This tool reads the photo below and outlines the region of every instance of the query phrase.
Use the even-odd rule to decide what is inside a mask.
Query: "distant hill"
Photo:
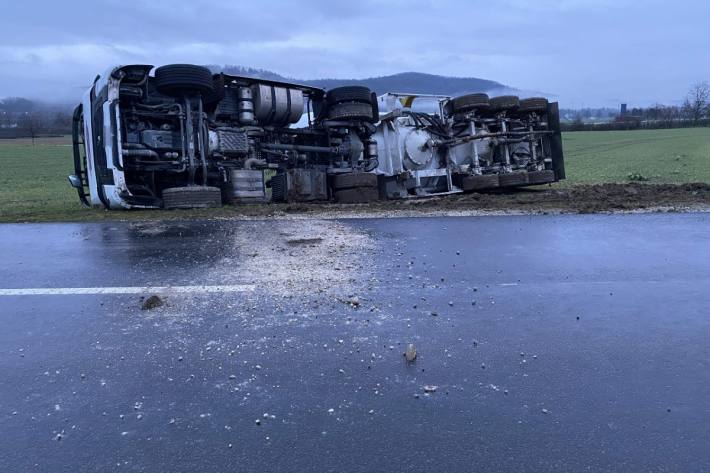
[[[9,113],[20,113],[29,112],[33,111],[36,107],[36,103],[30,100],[24,98],[14,97],[7,97],[9,98],[0,99],[0,112]]]
[[[344,79],[320,79],[305,81],[307,84],[327,89],[341,86],[354,84],[367,86],[378,94],[389,92],[412,92],[428,94],[456,95],[471,92],[485,92],[491,90],[503,88],[502,84],[494,81],[472,77],[468,78],[449,77],[415,72],[406,72],[392,75],[372,78],[343,80]]]
[[[277,73],[266,70],[234,65],[221,66],[217,65],[207,65],[214,72],[222,71],[231,74],[281,81],[292,82],[328,89],[346,85],[363,85],[369,87],[379,95],[387,92],[414,93],[448,95],[454,96],[474,92],[485,92],[492,96],[506,94],[523,94],[523,91],[511,88],[495,81],[472,77],[465,78],[444,76],[414,72],[406,72],[385,76],[362,79],[320,79],[304,80],[283,76]],[[7,124],[9,115],[33,112],[44,114],[71,113],[75,104],[47,102],[14,97],[9,97],[4,99],[0,98],[0,127]],[[537,93],[528,95],[541,95]]]
[[[378,94],[389,92],[413,92],[427,94],[456,95],[474,92],[482,92],[509,89],[504,85],[495,81],[471,77],[465,78],[451,77],[415,72],[406,72],[385,76],[362,79],[324,79],[302,80],[295,78],[285,77],[273,72],[265,70],[230,65],[225,67],[215,66],[208,66],[215,71],[221,70],[227,74],[242,75],[266,79],[295,82],[327,89],[347,85],[360,85],[367,86]]]

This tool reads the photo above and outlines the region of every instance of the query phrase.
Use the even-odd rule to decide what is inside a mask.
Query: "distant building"
[[[629,114],[628,109],[626,103],[622,103],[620,107],[620,112],[618,116],[613,120],[617,123],[624,123],[638,125],[641,121],[641,117],[635,115]]]

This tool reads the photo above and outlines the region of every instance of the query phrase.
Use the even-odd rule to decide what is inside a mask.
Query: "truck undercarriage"
[[[557,106],[542,99],[492,98],[477,93],[456,98],[436,97],[438,109],[428,113],[413,110],[412,105],[419,96],[411,94],[387,94],[378,99],[369,89],[359,86],[341,87],[327,91],[297,84],[212,73],[206,68],[190,65],[173,65],[156,68],[147,64],[116,67],[98,78],[74,113],[74,174],[69,178],[84,204],[116,208],[192,208],[244,202],[333,200],[341,202],[367,202],[378,199],[540,184],[565,178]],[[394,100],[403,105],[380,114],[380,104]]]

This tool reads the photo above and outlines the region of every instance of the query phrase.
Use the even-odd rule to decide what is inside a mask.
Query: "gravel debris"
[[[359,308],[361,304],[360,300],[358,296],[352,296],[346,300],[345,303],[349,305],[353,308]]]
[[[404,354],[407,361],[408,362],[412,362],[416,359],[417,355],[417,351],[415,345],[410,343],[409,345],[408,343],[406,350]]]

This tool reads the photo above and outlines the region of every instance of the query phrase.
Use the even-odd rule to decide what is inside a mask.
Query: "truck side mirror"
[[[77,189],[83,189],[83,184],[79,176],[75,175],[69,175],[68,178],[69,181],[71,186]]]

